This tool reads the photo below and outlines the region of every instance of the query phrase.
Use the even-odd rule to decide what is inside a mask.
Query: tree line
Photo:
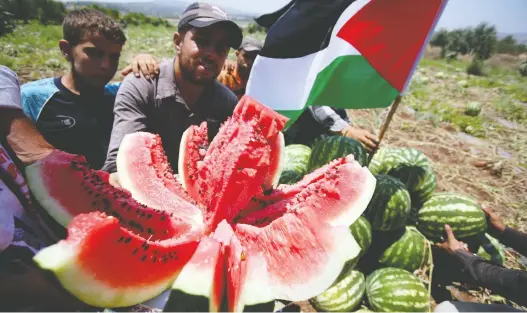
[[[431,46],[436,46],[441,48],[441,58],[454,58],[458,55],[464,55],[468,54],[472,55],[477,59],[481,61],[488,59],[494,54],[497,53],[516,55],[527,53],[527,45],[524,43],[518,43],[514,37],[510,35],[498,40],[497,33],[495,26],[485,23],[481,23],[475,27],[471,27],[460,29],[450,30],[442,29],[435,33],[430,42]]]
[[[0,36],[11,32],[15,29],[17,22],[27,23],[30,21],[37,21],[42,24],[61,24],[68,11],[65,5],[61,2],[53,0],[0,0]],[[141,13],[130,13],[123,15],[117,10],[104,7],[99,5],[93,4],[83,5],[74,5],[74,8],[89,7],[99,10],[110,16],[121,23],[125,27],[128,25],[137,25],[150,24],[156,26],[167,26],[171,24],[167,20],[160,18],[148,16]]]

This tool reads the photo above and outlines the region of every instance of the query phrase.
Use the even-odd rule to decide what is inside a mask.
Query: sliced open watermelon
[[[124,137],[120,146],[118,155],[116,160],[120,183],[125,189],[129,190],[134,198],[140,202],[153,208],[165,211],[176,212],[178,217],[187,218],[198,223],[203,223],[202,211],[196,206],[192,204],[194,202],[175,178],[172,170],[167,160],[159,135],[143,132],[139,132]]]
[[[36,166],[29,186],[40,193],[39,201],[46,201],[46,196],[53,198],[45,208],[63,215],[77,216],[69,226],[67,239],[40,252],[36,258],[40,266],[54,272],[65,288],[81,299],[95,306],[116,307],[135,304],[158,295],[171,284],[172,290],[166,310],[223,311],[241,311],[245,308],[278,299],[289,300],[306,300],[326,290],[335,280],[347,261],[357,256],[360,249],[348,228],[364,211],[373,193],[376,179],[350,156],[336,160],[305,177],[295,185],[267,190],[266,182],[275,168],[272,155],[279,155],[281,131],[286,121],[284,117],[246,96],[238,104],[232,118],[227,121],[205,151],[198,151],[204,137],[196,141],[188,151],[200,152],[191,157],[197,168],[187,168],[182,173],[197,173],[197,179],[184,185],[204,212],[202,221],[189,218],[188,212],[201,210],[178,195],[178,190],[167,185],[167,169],[163,166],[165,159],[154,136],[141,133],[128,135],[126,146],[118,154],[129,153],[124,159],[126,165],[119,169],[134,197],[150,199],[152,205],[165,203],[160,197],[174,197],[179,205],[154,208],[138,204],[127,191],[110,188],[101,173],[88,169],[81,159],[57,152]],[[101,202],[105,213],[119,218],[109,218],[99,213],[77,214],[100,209],[91,203],[94,199],[77,190],[77,186],[68,182],[82,182],[87,174],[89,183],[86,192],[102,187]],[[184,261],[169,269],[159,263],[159,255],[176,251]],[[65,194],[70,189],[79,194],[78,203]],[[142,252],[146,262],[137,262],[134,248]],[[269,197],[256,206],[250,200],[259,197]],[[187,141],[193,143],[192,136],[201,136],[198,128]],[[107,261],[107,255],[118,261],[115,265]],[[50,185],[42,183],[51,179],[57,180]],[[148,251],[140,249],[146,241]],[[123,279],[125,271],[134,273]],[[189,300],[181,303],[181,295]]]
[[[159,232],[159,235],[138,235],[122,226],[117,218],[98,212],[80,214],[73,219],[69,228],[68,238],[42,250],[35,256],[35,260],[42,268],[53,271],[64,287],[83,301],[90,305],[106,307],[124,307],[133,305],[155,297],[168,288],[195,251],[201,238],[200,234],[188,233],[178,238]],[[152,218],[144,221],[146,226],[163,223],[157,230],[165,229],[169,233],[175,233],[180,224],[172,225],[177,219],[173,218],[169,220],[164,212],[152,212]]]
[[[183,187],[193,199],[199,199],[199,196],[196,184],[198,180],[198,168],[200,163],[204,158],[207,150],[210,144],[208,140],[208,132],[207,123],[204,122],[198,126],[194,125],[191,126],[183,133],[180,145],[178,164],[178,173],[180,176]]]

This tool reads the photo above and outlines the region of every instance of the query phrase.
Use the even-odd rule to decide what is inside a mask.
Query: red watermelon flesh
[[[89,169],[83,156],[73,155],[59,150],[55,150],[45,158],[27,167],[26,172],[28,184],[36,199],[53,218],[65,227],[69,224],[72,218],[78,214],[92,212],[98,210],[114,216],[123,222],[127,223],[130,229],[141,234],[150,235],[160,232],[172,237],[181,235],[189,231],[203,231],[203,224],[193,224],[185,222],[176,228],[166,227],[172,222],[169,221],[176,211],[164,213],[164,224],[158,224],[163,221],[154,222],[151,226],[153,216],[161,213],[157,210],[143,205],[132,198],[131,194],[125,190],[113,187],[108,181],[109,173]],[[199,210],[196,206],[194,210]]]
[[[42,250],[35,256],[35,260],[42,268],[53,271],[64,287],[86,303],[95,306],[120,307],[133,305],[152,298],[168,288],[186,263],[192,256],[198,246],[201,235],[190,232],[178,239],[169,237],[141,236],[130,231],[114,217],[98,212],[93,212],[85,214],[80,214],[73,219],[70,225],[67,239]],[[158,220],[165,215],[159,214],[151,219]],[[112,256],[118,256],[118,260],[111,261]]]
[[[178,168],[181,182],[184,188],[193,199],[199,200],[201,197],[198,190],[198,181],[200,180],[199,171],[199,167],[204,165],[203,161],[210,145],[208,141],[207,125],[204,121],[200,126],[192,125],[184,132],[181,142]],[[277,186],[281,172],[283,159],[283,149],[285,145],[283,134],[279,131],[278,135],[265,139],[270,148],[270,154],[268,158],[265,162],[269,162],[268,169],[262,184],[262,189],[266,190]],[[223,142],[220,149],[224,149],[225,142]],[[276,128],[273,124],[272,129]]]
[[[239,218],[236,222],[258,226],[264,226],[288,212],[292,212],[310,206],[318,212],[319,219],[323,219],[333,225],[350,225],[363,213],[351,209],[355,207],[361,207],[368,204],[375,186],[375,182],[370,172],[364,169],[353,159],[353,154],[347,157],[338,159],[317,170],[294,185],[282,185],[268,196],[260,196],[252,200],[253,205],[250,209],[246,215]]]
[[[305,300],[314,295],[320,294],[332,284],[342,269],[343,263],[357,255],[358,246],[347,226],[332,226],[320,219],[315,210],[302,210],[285,214],[263,228],[259,228],[251,225],[241,224],[236,225],[235,234],[247,251],[249,257],[254,253],[263,255],[266,262],[267,273],[265,273],[268,286],[261,286],[262,290],[266,287],[272,291],[276,299],[285,299],[295,301]]]
[[[174,178],[173,174],[162,147],[160,137],[151,133],[141,132],[127,135],[122,140],[117,157],[117,166],[120,182],[123,187],[131,192],[132,196],[138,201],[153,208],[169,212],[175,212],[180,217],[187,218],[198,223],[202,223],[203,219],[201,210],[195,205],[190,202],[194,202],[186,193],[178,181]]]
[[[326,290],[337,277],[346,261],[358,255],[360,249],[349,232],[348,226],[364,211],[375,187],[375,180],[366,168],[362,168],[350,157],[337,160],[291,187],[279,187],[277,191],[270,191],[274,204],[259,209],[257,213],[266,212],[272,217],[265,224],[255,219],[252,225],[241,223],[240,214],[253,196],[264,193],[264,183],[271,166],[270,157],[277,147],[268,143],[278,136],[285,123],[284,118],[246,96],[239,104],[233,117],[223,125],[200,163],[198,173],[199,205],[206,209],[204,216],[208,231],[203,231],[203,223],[187,222],[189,218],[177,219],[178,213],[170,215],[170,211],[151,209],[132,200],[129,193],[114,188],[105,194],[110,207],[108,214],[120,214],[121,223],[112,228],[115,243],[111,240],[99,246],[107,250],[112,245],[119,247],[119,240],[123,231],[132,231],[130,220],[144,228],[143,210],[150,210],[170,219],[169,224],[154,225],[162,219],[146,218],[157,231],[149,238],[145,232],[133,231],[136,235],[152,244],[160,249],[170,247],[174,241],[181,243],[177,247],[194,240],[184,236],[189,233],[193,236],[200,234],[203,245],[207,242],[214,247],[199,249],[195,259],[188,256],[189,268],[187,277],[165,273],[163,278],[145,275],[153,279],[149,282],[133,275],[123,283],[119,272],[112,276],[114,268],[93,245],[85,245],[108,235],[109,226],[85,228],[72,222],[67,240],[51,247],[39,258],[41,266],[52,270],[67,289],[80,298],[96,301],[95,292],[107,292],[109,296],[100,298],[96,306],[115,307],[135,298],[137,303],[148,296],[153,297],[162,291],[167,281],[175,282],[172,288],[209,297],[208,310],[241,310],[244,306],[266,302],[273,299],[306,300]],[[132,251],[116,248],[110,256],[125,263],[128,270],[137,267],[130,257]],[[37,183],[42,181],[41,175],[49,170],[41,165],[30,186],[37,186],[44,196],[54,192]],[[125,198],[138,206],[131,210],[115,208],[114,202]],[[66,168],[81,167],[83,172],[96,173],[78,164],[72,167],[71,158],[61,166]],[[64,182],[76,175],[77,170],[58,177]],[[54,253],[61,253],[67,257],[60,262],[50,256]],[[196,286],[192,285],[211,276],[212,282]],[[76,233],[85,233],[83,241],[72,239]],[[61,202],[60,209],[75,213],[70,207]],[[104,274],[104,278],[87,270],[92,268]],[[203,270],[203,275],[193,280],[192,274]],[[147,273],[146,263],[135,270]],[[157,262],[148,264],[156,274]],[[139,158],[140,153],[131,155],[129,159]],[[146,141],[137,141],[152,149]],[[123,194],[115,198],[115,189]],[[164,183],[159,183],[160,188],[168,189]],[[131,140],[142,134],[130,135]],[[74,287],[70,277],[74,277],[76,282]],[[210,260],[200,264],[201,259]],[[56,198],[62,195],[55,191]],[[92,201],[91,197],[82,200]]]
[[[199,196],[196,184],[198,179],[198,165],[204,158],[209,145],[208,136],[207,123],[205,122],[198,126],[194,125],[190,126],[183,134],[181,139],[178,163],[178,172],[182,184],[184,188],[193,199],[199,199]]]
[[[286,118],[264,106],[244,97],[238,104],[232,117],[225,122],[212,142],[198,170],[198,186],[199,202],[207,208],[205,215],[205,222],[212,230],[222,220],[232,221],[238,215],[239,211],[247,205],[252,197],[265,187],[264,183],[269,174],[273,152],[268,140],[276,140],[285,124]]]

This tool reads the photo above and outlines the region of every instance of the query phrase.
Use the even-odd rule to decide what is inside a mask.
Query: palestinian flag
[[[264,46],[254,63],[248,83],[246,93],[260,102],[289,117],[292,123],[308,105],[329,106],[348,109],[381,108],[389,106],[396,97],[403,94],[435,26],[448,0],[294,0],[279,11],[259,17],[256,21],[269,29]]]

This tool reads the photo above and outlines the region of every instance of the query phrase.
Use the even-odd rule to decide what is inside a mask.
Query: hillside
[[[137,12],[158,17],[167,18],[177,18],[192,1],[180,0],[156,0],[137,2],[132,1],[124,3],[107,2],[99,1],[96,2],[92,1],[73,1],[65,0],[64,2],[69,10],[75,5],[79,6],[84,5],[96,4],[107,7],[112,8],[124,13]],[[221,7],[228,12],[233,19],[240,20],[252,19],[254,16],[242,10],[229,7]]]

